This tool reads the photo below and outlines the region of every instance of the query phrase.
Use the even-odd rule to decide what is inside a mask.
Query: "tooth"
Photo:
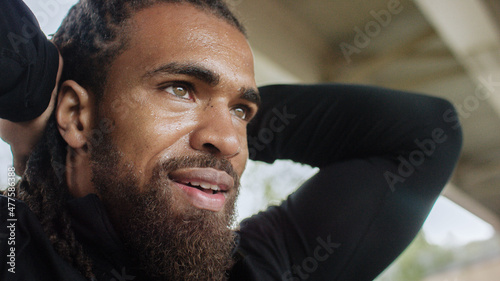
[[[218,185],[213,185],[209,183],[204,182],[188,181],[187,181],[183,180],[185,181],[180,181],[184,184],[188,184],[192,186],[200,187],[204,189],[209,190],[219,191],[221,190]]]
[[[211,189],[210,184],[206,183],[200,183],[200,186],[204,189]]]

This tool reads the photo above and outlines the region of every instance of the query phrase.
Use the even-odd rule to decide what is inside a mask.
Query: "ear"
[[[86,148],[88,133],[91,131],[93,106],[92,97],[86,89],[81,86],[76,82],[72,80],[66,80],[60,87],[56,112],[56,117],[59,131],[61,135],[65,140],[69,146],[76,150],[85,150]]]

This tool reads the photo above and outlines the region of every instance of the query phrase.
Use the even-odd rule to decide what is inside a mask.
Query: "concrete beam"
[[[416,0],[414,1],[448,46],[467,71],[472,79],[485,88],[491,94],[489,100],[490,103],[500,117],[500,36],[498,22],[493,19],[484,2],[480,0],[459,1],[451,0]]]
[[[331,55],[332,52],[327,42],[312,25],[279,1],[271,0],[254,0],[250,1],[232,1],[239,3],[233,7],[247,29],[250,43],[255,52],[264,55],[268,61],[281,68],[301,81],[309,83],[320,82],[324,73],[323,69],[327,66],[325,58]]]

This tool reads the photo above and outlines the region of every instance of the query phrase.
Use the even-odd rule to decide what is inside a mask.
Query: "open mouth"
[[[169,174],[169,177],[182,192],[183,190],[183,196],[189,203],[197,208],[216,212],[221,211],[224,207],[225,202],[231,191],[234,187],[234,178],[225,172],[211,168],[186,168],[182,169],[176,170]]]
[[[195,188],[199,190],[208,194],[217,194],[224,191],[221,190],[219,186],[208,183],[192,181],[181,181],[180,183],[190,187]]]

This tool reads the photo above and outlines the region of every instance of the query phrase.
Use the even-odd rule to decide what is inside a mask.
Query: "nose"
[[[210,153],[218,157],[231,158],[237,155],[241,150],[241,144],[240,139],[243,138],[233,122],[231,114],[226,106],[220,106],[221,108],[214,107],[209,107],[200,114],[197,128],[190,134],[190,143],[191,147],[197,150]]]

